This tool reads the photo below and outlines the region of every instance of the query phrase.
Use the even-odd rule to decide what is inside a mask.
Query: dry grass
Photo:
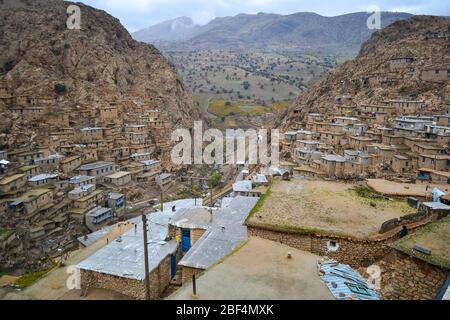
[[[400,250],[429,262],[446,268],[450,268],[450,216],[426,226],[406,237],[398,241],[393,245]],[[412,249],[417,243],[432,250],[431,255],[425,255]]]
[[[411,210],[405,202],[394,200],[375,199],[362,197],[354,190],[352,185],[320,181],[309,181],[293,180],[289,182],[276,180],[272,186],[270,196],[266,198],[259,211],[254,214],[249,221],[249,225],[256,224],[270,226],[279,230],[307,233],[314,232],[324,232],[344,236],[350,236],[364,238],[377,234],[383,222],[406,214]]]

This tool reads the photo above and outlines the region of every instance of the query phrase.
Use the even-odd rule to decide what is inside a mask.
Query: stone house
[[[178,264],[182,269],[182,283],[184,285],[191,280],[193,276],[207,269],[229,254],[248,238],[247,233],[247,228],[244,224],[246,219],[256,204],[259,199],[248,197],[235,197],[225,207],[220,209],[214,214],[214,218],[209,224],[207,228],[189,249]]]
[[[434,117],[435,119],[436,125],[441,126],[445,126],[450,127],[450,114],[445,114],[447,115],[438,115]]]
[[[393,171],[398,174],[403,174],[407,172],[410,172],[412,168],[412,159],[408,157],[401,155],[395,155],[392,159],[392,166],[391,166]]]
[[[424,168],[420,168],[417,175],[416,182],[419,183],[433,183],[441,185],[450,185],[450,173],[448,172],[438,171],[431,169]]]
[[[415,114],[422,111],[425,106],[425,102],[424,101],[402,100],[389,100],[385,102],[390,106],[394,108],[395,108],[397,114]]]
[[[28,178],[25,174],[17,174],[4,178],[0,180],[0,193],[3,194],[8,194],[15,193],[19,191],[26,185]]]
[[[32,214],[41,209],[45,206],[49,205],[53,200],[53,194],[52,190],[43,188],[41,189],[32,189],[16,199],[19,202],[23,203],[24,211],[25,214]]]
[[[27,166],[23,166],[17,169],[17,171],[26,175],[28,179],[40,173],[40,170],[38,166],[33,165],[29,165]]]
[[[86,196],[79,199],[74,202],[75,209],[76,208],[87,210],[91,209],[97,206],[103,205],[105,201],[105,196],[103,191],[101,190],[95,190]]]
[[[172,182],[172,175],[168,173],[164,173],[160,174],[155,177],[155,181],[157,184],[162,186],[165,187]]]
[[[385,113],[391,115],[395,114],[396,110],[395,111],[395,107],[388,105],[374,105],[366,104],[362,104],[358,106],[358,110],[368,113]]]
[[[428,67],[423,69],[421,73],[421,79],[422,81],[435,82],[441,83],[442,82],[446,82],[450,80],[450,67],[437,66],[435,67]]]
[[[125,195],[120,193],[114,192],[112,192],[108,194],[107,199],[107,206],[113,210],[114,215],[119,217],[122,216],[125,211],[126,202]]]
[[[377,263],[381,268],[382,272],[381,277],[381,290],[382,294],[385,299],[430,300],[435,300],[443,287],[449,275],[450,266],[450,262],[448,258],[448,244],[442,241],[448,234],[450,219],[447,217],[418,230],[410,235],[395,242],[390,246],[395,250]],[[434,245],[428,248],[428,244]]]
[[[134,161],[141,162],[139,161],[151,160],[152,157],[152,153],[148,152],[144,152],[142,153],[135,153],[130,156],[130,158]]]
[[[344,157],[336,155],[325,155],[327,156],[323,156],[320,160],[320,170],[324,172],[330,177],[336,177],[340,178],[344,177],[345,173],[345,164],[347,160]]]
[[[86,213],[85,218],[85,223],[89,230],[93,232],[94,232],[100,229],[110,222],[113,218],[113,211],[111,208],[97,207],[93,209]]]
[[[345,144],[346,142],[345,138],[345,134],[341,132],[332,132],[327,131],[323,132],[319,132],[320,136],[320,141],[327,144],[327,145],[334,146],[340,146]]]
[[[87,291],[91,288],[98,288],[110,290],[121,293],[135,299],[144,300],[146,296],[145,280],[148,276],[150,287],[148,288],[151,300],[157,300],[161,298],[161,294],[165,291],[173,277],[176,275],[177,263],[179,255],[179,244],[174,238],[169,236],[168,229],[168,224],[173,214],[170,210],[163,213],[159,212],[148,215],[148,229],[149,274],[145,275],[143,239],[143,228],[142,223],[137,223],[135,227],[126,232],[116,240],[110,239],[109,244],[102,248],[82,262],[77,266],[80,270],[82,290]]]
[[[420,154],[419,157],[418,164],[421,168],[425,168],[432,169],[438,171],[443,171],[448,172],[450,167],[450,155],[434,155]]]
[[[69,183],[73,188],[78,188],[83,187],[89,185],[94,185],[95,187],[96,181],[96,177],[92,176],[74,176],[70,178]]]
[[[57,174],[51,174],[43,173],[45,174],[40,174],[32,177],[28,180],[28,184],[32,187],[38,187],[51,184],[51,185],[55,185],[56,183],[59,179],[59,175]]]
[[[33,164],[34,159],[42,158],[45,154],[41,151],[25,151],[23,152],[17,152],[19,153],[10,152],[10,156],[12,160],[19,163],[28,164]]]
[[[99,109],[100,114],[100,118],[99,116],[101,122],[107,124],[112,123],[116,123],[119,119],[119,113],[118,109],[116,105],[111,105],[107,106],[101,107]]]
[[[411,151],[419,154],[436,155],[444,155],[448,154],[448,150],[445,148],[441,146],[432,144],[428,144],[416,143],[412,145]]]
[[[131,182],[132,178],[132,176],[130,172],[119,171],[104,177],[104,182],[112,184],[116,186],[123,186]]]
[[[81,156],[70,156],[60,161],[60,168],[63,173],[66,174],[66,175],[71,173],[82,164],[82,160]]]
[[[59,167],[60,162],[65,158],[63,155],[57,154],[52,154],[47,157],[39,158],[33,160],[33,163],[38,166],[39,166],[42,171],[48,171],[46,172],[57,170]]]
[[[80,138],[81,142],[87,142],[99,140],[103,139],[103,129],[98,127],[88,127],[80,129]]]
[[[394,58],[390,60],[389,66],[391,71],[396,71],[404,69],[411,65],[415,60],[415,58],[411,57],[397,57],[399,58]]]
[[[110,162],[99,161],[95,162],[83,165],[77,168],[76,171],[80,175],[93,176],[101,180],[105,176],[113,173],[117,171],[118,171],[118,166]]]
[[[387,134],[383,134],[382,137],[382,144],[387,145],[402,145],[404,142],[404,137],[402,136],[393,135]]]
[[[376,140],[369,137],[359,136],[350,136],[348,139],[349,143],[349,147],[356,150],[363,150],[366,146],[377,142]]]

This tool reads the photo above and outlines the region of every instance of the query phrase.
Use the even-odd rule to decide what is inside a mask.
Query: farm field
[[[205,95],[211,98],[222,100],[252,100],[260,104],[285,100],[292,100],[298,95],[300,91],[305,89],[320,76],[337,65],[340,61],[335,57],[300,54],[296,55],[270,52],[199,51],[191,52],[165,52],[165,54],[175,65],[194,95]]]

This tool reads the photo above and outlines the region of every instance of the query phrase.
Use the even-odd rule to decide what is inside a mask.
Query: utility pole
[[[163,187],[164,186],[160,185],[160,189],[161,193],[160,192],[161,201],[160,199],[161,203],[161,212],[165,211],[164,210],[164,194]]]
[[[146,295],[146,299],[150,301],[150,293],[149,272],[148,249],[147,228],[147,218],[145,214],[142,215],[143,229],[143,238],[144,244],[145,274],[145,279]]]

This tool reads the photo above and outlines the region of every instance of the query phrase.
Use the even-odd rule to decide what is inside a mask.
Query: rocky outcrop
[[[289,128],[293,121],[301,120],[307,112],[321,112],[325,113],[332,108],[336,97],[351,96],[351,104],[378,104],[385,100],[401,98],[425,100],[428,112],[437,114],[449,110],[450,100],[450,82],[438,83],[423,81],[421,77],[422,71],[429,66],[436,66],[446,68],[450,66],[450,42],[447,35],[449,33],[450,21],[446,18],[427,16],[417,16],[407,20],[397,22],[386,28],[374,33],[370,40],[363,45],[357,58],[347,62],[327,74],[313,86],[301,94],[291,107],[291,111],[276,123],[284,128]],[[412,57],[412,61],[402,68],[393,69],[391,65],[392,59]],[[439,35],[437,39],[427,35]],[[372,81],[377,84],[371,85]]]
[[[63,107],[75,112],[78,106],[92,108],[97,105],[104,105],[111,102],[120,103],[127,101],[138,103],[146,103],[150,101],[166,114],[169,121],[174,127],[182,125],[192,126],[192,119],[201,119],[201,113],[192,100],[191,96],[173,65],[165,59],[155,47],[134,41],[130,35],[117,19],[102,11],[77,3],[81,10],[81,30],[69,30],[66,25],[68,17],[67,8],[71,3],[58,0],[38,0],[34,1],[22,0],[5,0],[0,2],[0,76],[1,86],[13,96],[25,95],[32,98],[51,97],[62,113]],[[25,143],[33,134],[28,132],[23,135],[14,135],[25,125],[9,111],[10,107],[4,103],[0,106],[1,132],[0,143],[7,146]],[[75,117],[73,127],[80,120]]]

